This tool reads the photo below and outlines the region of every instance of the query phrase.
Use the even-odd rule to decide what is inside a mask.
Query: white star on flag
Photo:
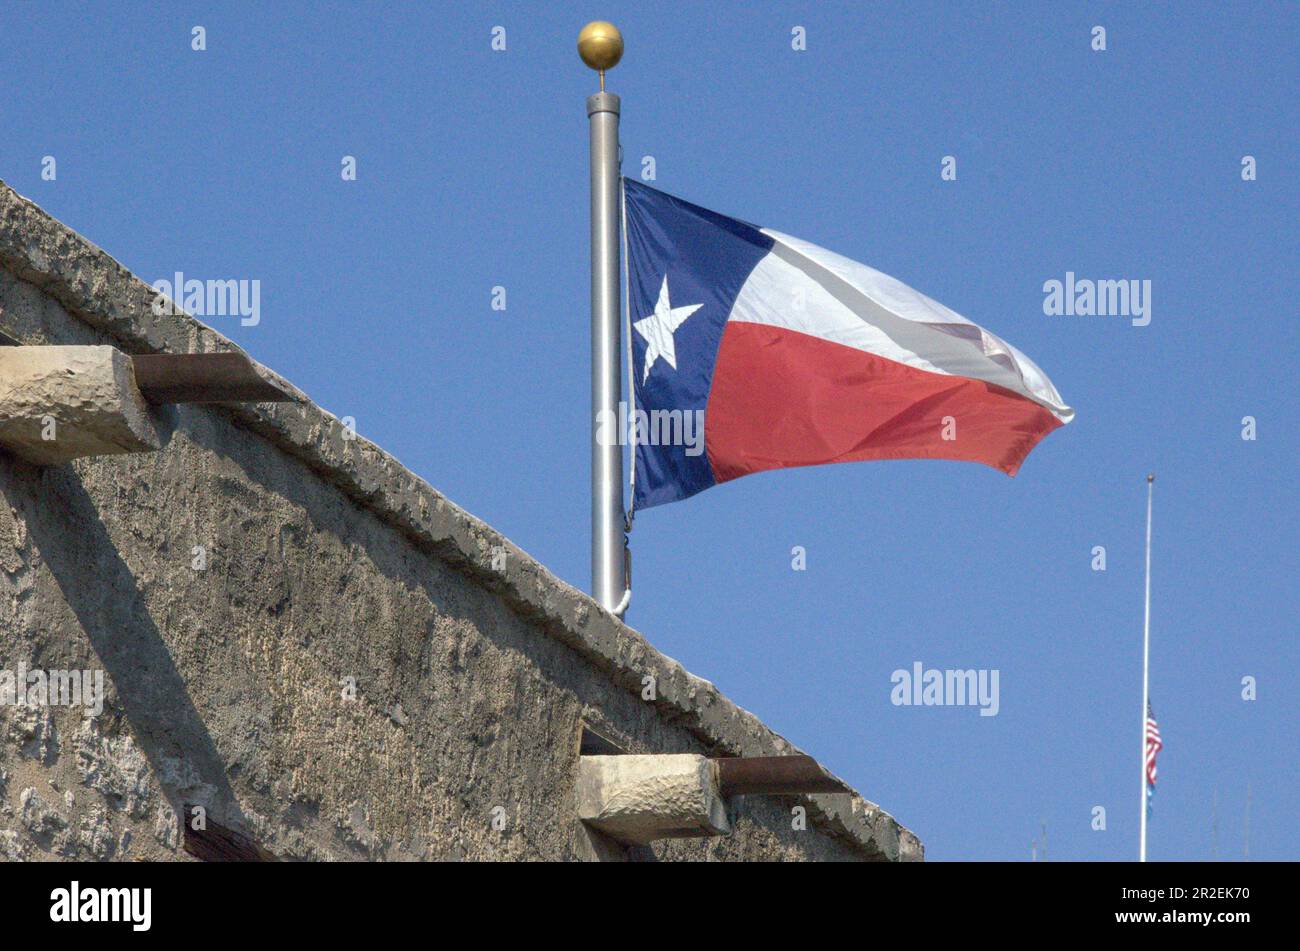
[[[643,382],[647,381],[654,363],[661,357],[675,370],[677,366],[673,334],[684,321],[703,305],[699,304],[673,308],[670,304],[667,274],[665,275],[654,313],[635,322],[632,327],[648,342],[645,354]]]

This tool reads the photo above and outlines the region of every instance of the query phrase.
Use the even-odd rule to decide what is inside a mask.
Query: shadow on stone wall
[[[358,505],[337,487],[315,476],[304,478],[303,463],[275,449],[237,425],[226,425],[213,413],[184,409],[179,438],[237,469],[243,483],[273,494],[293,507],[293,518],[284,524],[268,524],[267,532],[278,531],[298,544],[296,548],[279,552],[285,562],[319,568],[319,551],[303,528],[335,539],[342,548],[364,553],[365,562],[399,591],[422,594],[419,620],[410,627],[426,632],[418,654],[405,655],[401,664],[382,654],[377,628],[363,651],[379,655],[349,665],[383,675],[382,683],[366,683],[373,696],[406,701],[427,691],[420,681],[431,666],[448,665],[453,673],[464,673],[464,654],[480,650],[471,642],[481,638],[509,655],[527,658],[530,667],[550,685],[569,694],[582,707],[597,709],[614,706],[640,729],[618,732],[626,739],[642,730],[659,730],[662,726],[656,713],[636,698],[642,688],[639,677],[620,684],[615,674],[597,668],[560,640],[540,632],[535,622],[517,614],[479,578],[466,576],[439,552]],[[691,736],[685,730],[669,728],[660,739],[667,752],[716,752],[701,737]],[[313,606],[294,591],[294,607],[311,614]],[[452,621],[439,644],[434,620]],[[513,708],[498,711],[499,717],[532,715]],[[558,754],[576,767],[576,747]],[[426,655],[433,649],[442,652],[435,660]]]
[[[131,725],[133,737],[148,760],[159,787],[179,818],[185,802],[202,804],[212,817],[239,828],[247,825],[217,749],[150,614],[131,570],[117,550],[77,472],[69,466],[40,469],[19,464],[13,468],[19,477],[14,484],[32,491],[6,492],[9,504],[23,512],[32,543],[51,574],[115,688],[116,700]],[[25,479],[18,469],[26,469],[31,476]]]

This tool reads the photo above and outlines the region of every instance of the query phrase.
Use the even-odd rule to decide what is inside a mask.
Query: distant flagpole
[[[1150,589],[1151,567],[1152,505],[1154,474],[1149,474],[1147,478],[1148,488],[1148,498],[1146,530],[1144,629],[1141,740],[1141,777],[1139,862],[1146,862],[1148,785],[1147,768],[1147,740],[1149,700]]]
[[[605,71],[617,65],[623,53],[623,40],[617,28],[605,21],[587,23],[578,36],[578,51],[583,61],[600,75],[600,91],[587,99],[591,174],[591,280],[592,434],[591,451],[592,512],[591,531],[592,596],[607,610],[620,615],[626,607],[625,532],[622,487],[623,450],[619,430],[619,403],[621,391],[620,357],[619,254],[619,138],[620,98],[605,90]]]

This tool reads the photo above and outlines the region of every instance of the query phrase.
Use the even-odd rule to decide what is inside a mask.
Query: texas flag
[[[712,212],[631,179],[624,178],[637,435],[635,508],[645,508],[685,498],[716,484],[763,470],[861,460],[934,458],[980,462],[1014,475],[1034,445],[1073,416],[1046,375],[1023,354],[996,336],[891,277],[805,241]]]

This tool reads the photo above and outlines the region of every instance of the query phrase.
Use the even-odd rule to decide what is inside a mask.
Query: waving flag
[[[638,427],[635,504],[638,509],[683,499],[718,483],[768,469],[876,459],[934,458],[980,462],[1014,475],[1029,452],[1047,434],[1074,416],[1040,368],[1011,345],[893,278],[807,242],[715,213],[625,178],[634,384]]]

